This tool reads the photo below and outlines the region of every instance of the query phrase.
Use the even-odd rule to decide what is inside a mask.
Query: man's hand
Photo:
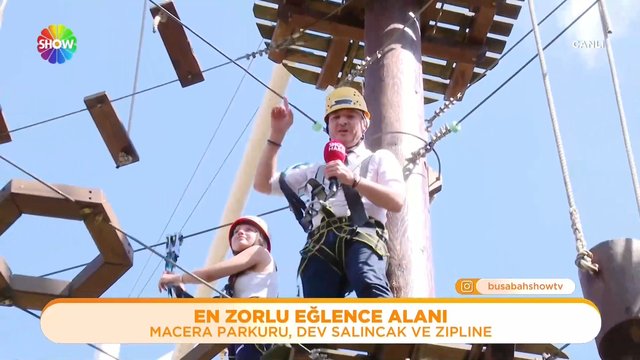
[[[341,184],[350,186],[353,184],[355,175],[352,170],[347,167],[342,161],[338,160],[334,160],[327,163],[325,167],[325,178],[330,179],[328,178],[336,177]]]
[[[288,104],[288,100],[285,96],[283,99],[283,103],[273,108],[271,112],[271,130],[273,135],[280,136],[284,136],[293,123],[293,114],[291,109]]]

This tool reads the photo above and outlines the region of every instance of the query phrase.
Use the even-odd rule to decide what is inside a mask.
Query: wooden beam
[[[20,217],[22,213],[12,198],[10,182],[0,192],[0,236]]]
[[[53,184],[52,186],[76,201],[72,202],[42,184],[34,180],[12,179],[5,188],[11,195],[10,197],[22,214],[42,216],[73,220],[83,220],[82,208],[88,208],[99,207],[103,199],[102,191],[97,189],[89,189],[59,184]]]
[[[339,73],[343,65],[346,54],[350,43],[350,38],[334,37],[331,41],[327,54],[326,61],[322,67],[316,85],[317,89],[325,90],[330,85],[334,86],[337,82]]]
[[[132,248],[125,235],[115,230],[113,226],[120,228],[117,218],[109,203],[104,200],[99,208],[94,208],[92,213],[87,215],[83,220],[105,263],[112,265],[122,265],[125,270],[132,266],[134,253]]]
[[[11,141],[11,135],[9,132],[8,127],[6,122],[2,111],[2,107],[0,105],[0,144],[7,143]]]
[[[356,41],[364,41],[364,21],[355,17],[350,14],[335,14],[326,20],[325,16],[329,13],[319,12],[299,6],[285,4],[280,6],[286,8],[291,17],[292,22],[296,28],[302,28],[328,34],[334,37],[342,37],[352,39]]]
[[[276,49],[282,46],[293,33],[295,29],[292,25],[291,20],[291,15],[288,7],[280,6],[277,11],[277,22],[271,38],[270,49],[268,57],[271,60],[279,64],[285,59],[288,49],[286,48]]]
[[[70,297],[93,298],[98,298],[115,283],[115,280],[119,279],[130,267],[130,265],[110,264],[105,262],[101,253],[85,267],[67,286],[65,290]]]
[[[343,64],[339,81],[340,82],[344,81],[350,73],[354,66],[354,60],[357,54],[360,47],[360,44],[354,41],[353,40],[348,51],[346,59]]]
[[[61,280],[37,277],[13,274],[11,278],[11,288],[13,305],[23,308],[37,310],[42,310],[47,303],[54,299],[62,297],[69,297],[66,288],[69,282]]]
[[[496,2],[504,2],[504,0],[495,0],[488,5],[480,8],[474,16],[467,35],[467,42],[473,44],[480,45],[484,43],[496,12]],[[475,60],[472,64],[458,62],[455,66],[447,90],[445,94],[445,98],[449,98],[456,97],[459,93],[464,95],[473,75]]]
[[[434,38],[429,38],[423,39],[422,44],[422,55],[450,61],[472,64],[474,64],[487,53],[487,49],[484,45],[468,44],[458,41],[454,41],[441,38]]]
[[[7,297],[10,293],[10,285],[12,273],[10,268],[4,258],[0,256],[0,305],[3,297]]]
[[[204,81],[204,76],[201,70],[182,25],[165,13],[164,9],[180,20],[175,7],[172,1],[168,1],[150,9],[151,14],[154,19],[159,16],[165,20],[158,23],[158,30],[176,73],[183,88],[200,82]]]
[[[116,164],[116,168],[134,163],[139,161],[139,157],[134,146],[123,125],[120,121],[106,93],[102,92],[84,97],[85,104],[95,123],[113,159]]]

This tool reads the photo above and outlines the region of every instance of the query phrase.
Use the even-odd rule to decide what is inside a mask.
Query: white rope
[[[607,53],[617,106],[618,108],[623,137],[631,174],[635,194],[636,202],[639,214],[640,214],[640,187],[632,149],[628,131],[626,117],[622,101],[616,66],[609,36],[612,32],[609,21],[605,5],[604,0],[599,0],[599,9],[603,28],[604,40]]]
[[[139,69],[141,57],[141,53],[143,42],[144,35],[144,31],[145,17],[148,5],[146,0],[143,0],[144,5],[143,6],[141,25],[137,55],[136,65],[134,77],[133,88],[131,100],[129,112],[129,116],[127,130],[127,134],[130,134],[133,114],[135,99],[135,94],[137,90],[137,85],[139,74]]]
[[[576,242],[576,249],[578,253],[576,260],[576,265],[580,268],[592,272],[597,272],[598,266],[592,263],[593,255],[588,251],[581,224],[578,211],[575,202],[570,179],[562,140],[548,74],[547,67],[536,18],[533,0],[528,2],[535,41],[540,63],[544,86],[551,118],[554,135],[562,172],[569,208],[572,229]]]

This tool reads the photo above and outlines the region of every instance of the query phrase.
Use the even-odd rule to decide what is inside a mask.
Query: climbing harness
[[[292,189],[286,181],[286,177],[292,170],[301,168],[309,164],[299,164],[290,167],[281,173],[279,180],[280,187],[288,202],[293,213],[305,232],[308,233],[307,241],[300,253],[302,258],[298,270],[299,277],[308,259],[314,254],[326,261],[339,274],[344,274],[344,264],[345,248],[348,240],[360,241],[366,243],[380,256],[388,256],[387,241],[387,233],[384,226],[380,221],[367,216],[360,194],[350,186],[341,185],[351,215],[337,217],[327,202],[336,193],[328,193],[324,185],[324,165],[320,165],[316,171],[316,175],[305,183],[305,187],[310,186],[310,201],[306,202]],[[369,154],[360,164],[360,177],[366,178],[373,153]],[[335,246],[327,247],[325,241],[331,232],[336,236]],[[319,215],[323,218],[314,229],[312,220]]]
[[[306,233],[310,232],[313,226],[313,219],[324,209],[329,209],[328,200],[337,194],[334,192],[328,192],[323,184],[324,180],[324,173],[325,165],[320,165],[316,171],[315,177],[307,180],[303,188],[310,187],[310,199],[307,203],[298,195],[301,191],[295,192],[289,185],[285,178],[294,170],[310,165],[306,163],[291,166],[281,173],[279,177],[279,185],[296,219]],[[356,227],[361,226],[368,220],[361,197],[357,191],[349,186],[341,186],[351,214],[351,225]],[[368,171],[370,161],[373,153],[364,159],[360,164],[360,177],[366,178]]]

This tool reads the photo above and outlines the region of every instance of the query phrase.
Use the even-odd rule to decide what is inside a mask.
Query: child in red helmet
[[[233,257],[216,264],[191,272],[195,275],[208,282],[228,276],[229,280],[227,287],[229,296],[236,298],[267,297],[278,297],[277,289],[278,283],[276,266],[271,254],[271,243],[266,222],[258,217],[252,216],[246,216],[238,219],[231,225],[229,232],[229,242]],[[271,346],[260,344],[232,344],[229,348],[229,357],[238,360],[259,360],[263,353],[267,351]],[[169,286],[177,285],[182,287],[186,284],[197,284],[199,280],[188,274],[177,275],[179,274],[164,273],[161,278],[158,286],[161,292]]]

